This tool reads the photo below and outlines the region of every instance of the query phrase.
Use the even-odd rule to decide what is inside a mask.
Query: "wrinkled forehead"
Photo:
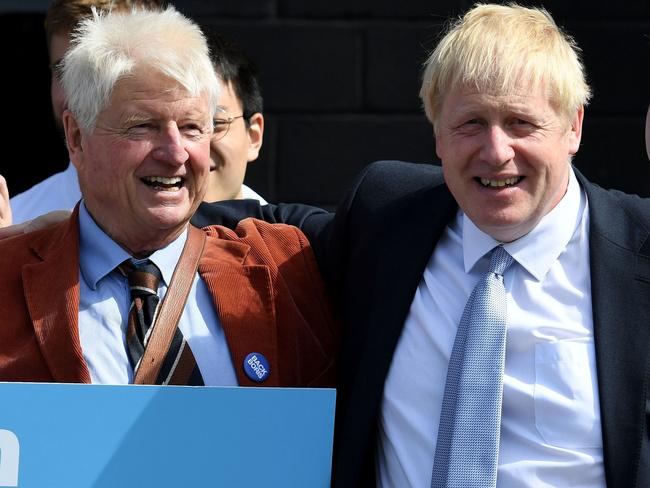
[[[209,95],[206,91],[197,94],[193,93],[176,80],[155,69],[148,67],[138,67],[131,72],[118,78],[113,88],[107,108],[120,104],[126,105],[131,104],[143,104],[158,105],[161,110],[173,108],[173,104],[179,102],[189,109],[205,113],[207,117],[211,116],[209,108]]]
[[[461,102],[467,98],[474,98],[478,95],[487,98],[506,100],[519,100],[522,104],[534,100],[536,104],[547,105],[558,116],[571,115],[563,113],[561,105],[554,90],[545,79],[522,75],[518,78],[502,79],[494,79],[484,78],[465,80],[457,79],[450,83],[439,94],[435,115],[439,116],[443,107],[451,99],[456,103]]]

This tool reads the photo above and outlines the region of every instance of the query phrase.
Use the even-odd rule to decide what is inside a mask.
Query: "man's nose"
[[[189,155],[185,147],[183,138],[178,128],[174,123],[164,128],[156,142],[156,146],[152,153],[154,158],[160,161],[166,162],[177,165],[181,165],[187,162]]]
[[[481,156],[484,161],[493,165],[502,165],[513,159],[515,155],[513,144],[513,139],[504,128],[498,125],[492,125],[487,128],[484,142],[481,151]]]

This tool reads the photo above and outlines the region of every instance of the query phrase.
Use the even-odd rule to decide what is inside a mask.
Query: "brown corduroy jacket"
[[[206,283],[225,333],[240,386],[280,386],[313,387],[334,386],[336,353],[338,348],[339,331],[310,246],[302,232],[294,227],[248,219],[240,224],[235,231],[220,227],[205,227],[207,237],[204,252],[199,264],[199,274]],[[47,229],[0,241],[0,381],[89,383],[90,377],[80,343],[78,325],[79,293],[79,231],[78,216],[76,210],[69,220]],[[269,377],[262,383],[253,383],[243,371],[244,359],[251,351],[263,354],[269,362]]]

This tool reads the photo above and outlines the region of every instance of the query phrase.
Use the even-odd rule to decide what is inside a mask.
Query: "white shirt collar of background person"
[[[557,488],[605,488],[593,336],[589,261],[588,202],[572,171],[567,193],[554,209],[545,216],[529,234],[504,246],[516,260],[504,277],[507,296],[508,331],[498,476],[498,487],[545,486]],[[459,321],[469,294],[486,268],[489,260],[482,255],[498,243],[478,229],[459,210],[435,248],[415,295],[386,380],[380,416],[377,467],[378,486],[429,487],[448,362]]]

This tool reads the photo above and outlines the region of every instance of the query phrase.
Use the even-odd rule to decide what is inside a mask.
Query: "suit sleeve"
[[[300,204],[261,205],[255,200],[231,200],[219,202],[209,203],[205,202],[200,205],[191,221],[196,227],[206,227],[212,225],[221,225],[234,230],[241,220],[251,217],[271,223],[282,223],[292,225],[301,229],[313,245],[317,260],[320,266],[321,259],[329,262],[327,245],[329,241],[328,236],[334,214],[317,207]],[[321,268],[323,275],[327,274],[325,269]]]
[[[315,231],[333,215],[318,207],[300,204],[275,204],[261,205],[257,200],[231,200],[211,203],[205,202],[200,205],[192,219],[192,224],[198,227],[204,227],[212,225],[221,225],[235,230],[241,220],[251,217],[271,223],[283,223],[295,226],[305,231],[305,229]]]

